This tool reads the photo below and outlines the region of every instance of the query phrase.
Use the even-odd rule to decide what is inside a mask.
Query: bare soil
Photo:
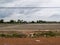
[[[39,38],[0,38],[0,45],[60,45],[60,37],[51,37],[49,38],[43,37]]]

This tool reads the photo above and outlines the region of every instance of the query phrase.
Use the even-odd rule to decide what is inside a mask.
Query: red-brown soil
[[[48,38],[44,37],[39,37],[41,38],[0,38],[0,45],[60,45],[60,37],[52,37]]]

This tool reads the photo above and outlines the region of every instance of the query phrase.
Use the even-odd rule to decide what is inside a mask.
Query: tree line
[[[8,21],[5,22],[4,19],[0,19],[0,23],[16,23],[22,24],[23,22],[23,24],[34,23],[60,23],[60,22],[54,21],[43,21],[43,20],[31,21],[28,22],[23,20],[18,19],[16,22],[16,20],[12,20]]]

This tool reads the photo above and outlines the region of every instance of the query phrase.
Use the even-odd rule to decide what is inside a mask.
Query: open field
[[[58,36],[57,38],[53,37],[49,38],[45,38],[41,37],[42,38],[0,38],[0,45],[60,45],[60,38]]]
[[[0,24],[0,31],[7,30],[11,31],[15,31],[18,30],[16,31],[21,30],[19,31],[24,30],[60,30],[60,24]]]
[[[0,33],[8,34],[19,33],[29,34],[35,32],[33,33],[41,31],[46,31],[50,30],[55,32],[56,30],[58,34],[58,31],[60,33],[60,24],[0,24]],[[7,37],[9,38],[0,37],[0,45],[60,45],[60,36],[56,37],[42,37],[32,38],[28,37],[24,38],[18,38],[12,37],[14,38]],[[59,34],[59,35],[60,35],[60,34]]]
[[[54,32],[59,33],[60,36],[60,24],[0,24],[0,33],[10,33],[8,34],[17,33],[19,34],[20,33],[26,34],[35,33],[37,30],[37,34],[39,31],[56,31]]]

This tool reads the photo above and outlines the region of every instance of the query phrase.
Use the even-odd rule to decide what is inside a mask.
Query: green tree
[[[31,21],[31,23],[36,23],[33,21]]]
[[[16,21],[12,20],[10,20],[10,23],[16,23]]]
[[[0,23],[4,23],[4,20],[2,19],[1,18]]]

